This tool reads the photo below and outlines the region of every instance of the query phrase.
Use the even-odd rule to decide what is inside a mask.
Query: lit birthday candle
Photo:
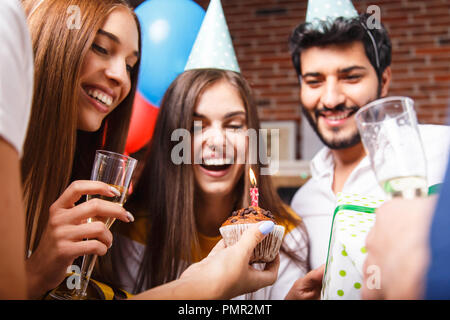
[[[249,173],[250,179],[252,186],[250,189],[251,202],[251,206],[256,207],[258,207],[258,200],[259,194],[257,186],[257,182],[254,174],[252,169],[250,167]]]

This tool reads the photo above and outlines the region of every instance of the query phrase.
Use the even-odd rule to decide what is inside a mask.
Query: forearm
[[[0,233],[2,234],[2,239],[0,247],[0,255],[3,257],[0,262],[0,299],[28,299],[27,293],[24,259],[24,240],[22,241],[22,236],[24,233],[17,225],[19,224],[23,229],[24,223],[11,223],[11,219],[7,219],[6,222],[1,223]],[[5,217],[5,211],[3,211],[2,218]],[[6,226],[10,229],[8,230],[4,230]]]
[[[255,247],[263,239],[264,235],[272,231],[274,223],[271,223],[267,229],[267,223],[261,223],[254,226],[244,233],[238,243],[226,248],[222,240],[215,246],[207,257],[201,261],[193,264],[183,272],[179,279],[152,289],[138,295],[133,299],[189,299],[193,300],[214,299],[228,299],[248,292],[252,292],[265,286],[273,284],[276,279],[277,273],[279,266],[279,256],[271,263],[266,264],[266,270],[256,270],[249,266],[248,262]],[[265,226],[262,230],[258,227]]]
[[[133,299],[140,300],[188,300],[223,299],[218,290],[214,289],[214,286],[205,286],[203,282],[191,278],[185,279],[182,278],[151,289],[134,296]]]
[[[2,258],[0,261],[0,299],[27,299],[25,269],[25,260],[24,256],[25,248],[25,220],[22,202],[22,194],[20,184],[20,175],[18,154],[13,148],[2,139],[0,139],[0,153],[2,156],[0,159],[0,175],[2,178],[2,182],[0,194],[0,202],[2,206],[0,221],[0,233],[2,236],[2,241],[0,241],[0,255]]]

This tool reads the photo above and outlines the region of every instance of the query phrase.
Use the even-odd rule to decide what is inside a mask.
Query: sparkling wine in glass
[[[125,155],[103,150],[97,150],[91,175],[91,180],[104,182],[119,191],[120,195],[109,197],[101,195],[87,195],[87,201],[97,198],[115,203],[123,207],[128,194],[128,190],[132,175],[137,163],[135,159]],[[80,280],[80,286],[68,292],[67,291],[59,292],[58,290],[50,294],[51,298],[60,300],[65,299],[82,300],[87,298],[87,290],[91,275],[98,255],[91,255],[84,255],[81,269]],[[109,229],[115,220],[113,217],[102,220]],[[95,219],[89,218],[86,223],[91,223]]]
[[[412,99],[407,97],[390,97],[373,101],[360,109],[355,116],[356,121],[364,147],[370,159],[372,168],[380,185],[389,198],[397,197],[408,198],[422,197],[427,196],[427,180],[426,159],[417,123],[417,118],[414,108],[414,103]]]

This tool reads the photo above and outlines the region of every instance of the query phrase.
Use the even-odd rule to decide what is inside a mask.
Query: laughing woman
[[[220,239],[219,228],[232,211],[249,205],[248,160],[250,146],[245,132],[249,129],[259,130],[259,123],[256,108],[252,100],[249,85],[239,73],[216,69],[186,70],[173,82],[163,98],[156,127],[141,176],[126,206],[138,217],[134,225],[117,224],[114,244],[110,252],[111,278],[103,279],[131,292],[136,293],[176,279],[187,266],[205,257]],[[270,176],[260,175],[261,167],[259,163],[251,165],[258,182],[261,207],[272,212],[278,222],[287,228],[281,251],[278,278],[274,285],[257,291],[246,298],[267,299],[283,299],[295,280],[303,276],[307,270],[307,237],[303,223],[287,206],[283,205],[271,184]],[[192,149],[183,151],[192,156],[189,163],[177,164],[180,159],[175,159],[173,149],[180,143],[172,138],[174,132],[190,132]]]
[[[27,273],[30,298],[40,298],[64,279],[67,269],[77,257],[86,254],[105,254],[112,241],[112,235],[101,222],[83,223],[87,218],[98,216],[114,217],[126,222],[134,219],[123,208],[112,203],[98,199],[77,204],[84,194],[100,194],[111,197],[117,191],[100,182],[81,180],[89,178],[96,148],[120,152],[124,150],[137,80],[140,52],[140,34],[138,20],[133,12],[123,0],[72,0],[68,1],[52,0],[22,0],[32,38],[35,61],[35,83],[30,122],[25,142],[22,163],[22,171],[27,227]],[[76,25],[69,25],[75,21]]]

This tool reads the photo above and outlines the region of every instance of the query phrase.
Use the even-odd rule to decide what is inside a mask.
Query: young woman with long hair
[[[249,206],[249,168],[253,169],[258,183],[260,207],[273,212],[278,224],[286,226],[285,238],[281,250],[281,260],[278,279],[276,283],[255,293],[252,298],[265,299],[283,299],[295,280],[303,276],[308,269],[307,260],[308,247],[306,231],[301,219],[282,203],[272,185],[270,176],[261,174],[262,165],[259,159],[255,164],[248,161],[254,149],[264,148],[257,138],[255,147],[248,137],[247,130],[252,129],[258,132],[259,122],[256,107],[252,99],[250,87],[240,73],[216,69],[187,70],[179,75],[166,92],[161,105],[157,122],[143,170],[126,207],[135,214],[137,220],[131,226],[120,223],[114,226],[116,234],[114,244],[102,265],[112,267],[109,278],[103,278],[104,282],[112,282],[126,290],[136,293],[176,279],[187,266],[205,257],[220,239],[219,227],[234,210]],[[190,145],[181,152],[179,148],[181,141],[178,137],[184,135]],[[181,164],[178,155],[190,161]]]
[[[41,297],[64,279],[67,269],[76,258],[84,254],[104,254],[112,241],[112,236],[101,221],[85,224],[86,219],[94,216],[114,217],[126,222],[133,220],[132,216],[118,205],[98,199],[81,203],[82,194],[100,194],[111,197],[116,191],[105,184],[88,180],[96,149],[105,149],[121,153],[124,149],[136,86],[140,56],[140,33],[138,19],[124,0],[104,0],[100,1],[84,0],[22,0],[31,34],[35,61],[35,83],[30,122],[25,142],[22,163],[22,173],[27,232],[26,243],[28,287],[31,298]]]

